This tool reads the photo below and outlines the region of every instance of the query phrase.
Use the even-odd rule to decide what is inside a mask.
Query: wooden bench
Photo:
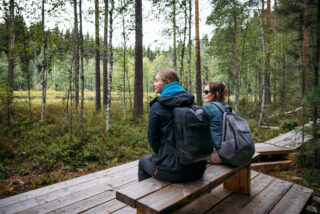
[[[217,165],[208,165],[203,178],[193,182],[179,183],[174,183],[166,182],[151,178],[145,180],[141,182],[130,185],[116,192],[116,199],[134,208],[137,208],[137,213],[170,213],[195,200],[203,194],[208,192],[224,182],[224,188],[247,195],[250,195],[251,189],[250,178],[251,180],[250,171],[250,162],[249,164],[236,167],[232,167],[221,164]],[[251,162],[257,160],[260,154],[256,153],[253,157]]]

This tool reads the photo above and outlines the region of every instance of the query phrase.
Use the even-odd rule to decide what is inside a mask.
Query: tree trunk
[[[127,40],[126,36],[125,21],[125,16],[123,11],[122,13],[122,17],[123,33],[122,31],[123,39],[123,117],[126,117],[126,85],[125,81],[126,75],[126,38]],[[123,4],[124,6],[124,3]]]
[[[100,81],[100,54],[99,29],[99,0],[95,0],[95,48],[96,62],[95,66],[96,70],[95,76],[96,82],[96,110],[97,112],[100,111],[101,107],[101,100]]]
[[[235,41],[234,43],[235,61],[235,110],[236,114],[238,112],[239,104],[240,89],[239,84],[239,71],[238,54],[238,30],[237,15],[236,11],[237,9],[235,0],[233,0],[233,7],[234,5],[233,12],[234,30],[234,37]]]
[[[263,24],[262,15],[261,18],[261,31],[262,49],[262,56],[263,54],[262,61],[262,91],[261,106],[259,120],[259,128],[261,125],[264,109],[265,95],[265,87],[266,89],[265,82],[265,46],[264,35]]]
[[[10,0],[10,4],[9,8],[10,12],[9,16],[9,37],[8,62],[8,85],[11,91],[12,90],[13,92],[14,82],[14,57],[15,59],[14,52],[14,45],[15,40],[14,25],[14,0]]]
[[[282,40],[281,43],[282,61],[282,80],[281,97],[281,102],[282,106],[284,106],[286,101],[286,72],[287,74],[286,68],[287,70],[286,63],[286,57],[285,46],[284,44],[286,40],[286,34],[283,34]],[[283,16],[281,16],[281,21],[282,31],[284,28],[284,23]],[[284,7],[283,4],[283,0],[282,1],[280,0],[280,8],[282,9]]]
[[[305,95],[306,87],[306,57],[308,45],[308,29],[306,25],[307,25],[308,9],[308,0],[304,0],[304,9],[303,26],[303,40],[302,57],[302,80],[301,93],[301,97],[302,101]]]
[[[277,46],[278,48],[277,39],[277,0],[275,0],[274,5],[275,10],[274,13],[274,45],[275,43],[274,52],[274,59],[273,78],[273,89],[274,87],[273,96],[273,102],[276,103],[277,99],[277,86],[276,88],[277,82]]]
[[[200,106],[202,106],[202,88],[201,71],[200,52],[200,47],[199,28],[199,5],[198,0],[195,0],[195,36],[196,44],[195,48],[196,56],[196,88],[197,104]]]
[[[81,136],[83,136],[83,117],[84,99],[84,62],[83,58],[84,56],[83,39],[82,22],[82,0],[79,0],[79,9],[80,27],[80,50],[81,72],[80,78],[81,80],[81,96],[80,113],[80,128]]]
[[[74,6],[74,54],[75,72],[75,117],[77,121],[78,115],[79,95],[79,53],[78,30],[77,5],[77,0],[73,0]]]
[[[271,5],[270,0],[267,0],[267,30],[266,49],[266,59],[265,78],[265,100],[266,104],[270,104],[271,102],[271,97],[270,78],[271,68],[270,63],[270,40],[271,22]]]
[[[183,2],[184,12],[184,22],[185,20],[184,24],[183,39],[183,40],[181,52],[180,70],[180,80],[181,84],[183,82],[184,68],[184,63],[185,47],[186,39],[187,23],[187,8],[186,1]]]
[[[136,23],[135,30],[135,73],[134,94],[134,104],[133,115],[136,117],[141,117],[143,114],[143,36],[142,32],[143,28],[142,23],[143,25],[142,18],[142,1],[140,0],[136,0],[135,3],[135,19]]]
[[[73,115],[72,117],[73,112],[72,111],[73,107],[73,103],[72,88],[72,65],[71,63],[71,68],[69,70],[69,86],[70,102],[70,114],[68,114],[69,116],[69,140],[71,144],[72,140],[72,127],[73,127],[72,123]]]
[[[108,0],[104,0],[105,7],[104,18],[104,36],[103,61],[103,104],[106,105],[107,103],[108,85],[108,63],[107,65],[108,59]]]
[[[114,4],[114,0],[110,0],[111,4],[110,10],[109,13],[109,58],[110,66],[108,84],[107,105],[106,108],[106,131],[108,131],[110,127],[110,123],[111,105],[111,100],[112,84],[113,66],[113,46],[112,42],[113,36],[113,16]]]
[[[45,4],[45,0],[42,0],[42,38],[43,47],[42,48],[42,52],[43,56],[41,69],[42,77],[42,100],[41,117],[41,121],[44,121],[45,110],[46,100],[46,74],[45,76],[46,68],[46,48],[45,29],[45,10],[44,6]]]
[[[189,93],[193,93],[191,91],[191,50],[192,46],[191,29],[192,12],[192,0],[189,0],[189,12],[188,23],[189,27],[188,32],[188,41],[189,39],[188,44],[188,89],[187,89]]]
[[[131,91],[130,82],[128,76],[128,72],[126,68],[126,75],[125,73],[126,76],[128,88],[129,98],[130,111],[132,111],[132,100]]]
[[[177,59],[176,48],[176,1],[174,0],[172,0],[173,8],[173,13],[172,11],[173,15],[172,13],[173,21],[172,19],[173,23],[173,63],[174,69],[176,72],[176,66],[177,62],[176,64]]]
[[[314,77],[313,84],[315,90],[318,86],[319,73],[319,69],[320,63],[319,65],[320,49],[320,1],[318,0],[317,7],[317,23],[316,32],[317,37],[316,48],[314,71]],[[313,106],[313,141],[314,145],[313,154],[313,168],[315,168],[315,167],[318,162],[318,160],[319,148],[316,148],[317,136],[317,121],[318,117],[317,108],[317,103],[318,102],[314,101]]]

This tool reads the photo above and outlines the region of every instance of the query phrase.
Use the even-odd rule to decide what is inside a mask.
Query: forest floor
[[[41,99],[39,92],[32,92],[32,117],[30,121],[26,92],[15,92],[13,102],[10,106],[10,125],[7,124],[6,113],[8,108],[0,108],[0,198],[3,198],[87,174],[135,160],[144,155],[152,153],[147,141],[148,111],[148,102],[156,95],[152,94],[144,99],[145,107],[145,112],[142,118],[138,119],[132,117],[129,100],[127,100],[126,118],[123,114],[121,94],[113,94],[111,114],[111,124],[109,132],[105,132],[105,112],[104,108],[96,114],[93,98],[93,92],[86,92],[87,98],[85,102],[83,131],[84,135],[80,136],[79,122],[75,118],[73,110],[73,121],[72,132],[70,136],[70,112],[66,109],[67,103],[64,92],[49,91],[44,122],[40,122]],[[256,143],[263,142],[293,129],[298,126],[311,120],[311,109],[306,107],[306,116],[303,120],[301,110],[294,111],[301,105],[299,100],[291,99],[286,106],[277,103],[266,105],[262,125],[276,128],[258,128],[259,106],[254,107],[253,101],[240,100],[239,115],[247,119]],[[314,194],[320,197],[320,169],[312,169],[312,143],[308,143],[297,151],[297,161],[286,170],[277,170],[264,173],[295,183],[314,189]],[[0,101],[6,99],[0,97]]]

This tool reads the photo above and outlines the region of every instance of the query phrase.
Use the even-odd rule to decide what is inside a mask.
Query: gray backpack
[[[251,161],[251,159],[255,152],[254,142],[252,138],[249,126],[246,120],[236,114],[232,111],[227,113],[224,108],[220,103],[216,102],[211,102],[214,104],[219,107],[219,108],[223,113],[222,138],[221,147],[218,151],[219,156],[223,162],[231,165],[236,166],[247,164]]]

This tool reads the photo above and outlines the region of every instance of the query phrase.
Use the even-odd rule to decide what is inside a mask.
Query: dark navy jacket
[[[155,164],[158,169],[174,172],[180,173],[188,172],[192,173],[195,168],[199,169],[199,167],[204,169],[206,164],[206,160],[201,162],[189,165],[184,165],[180,164],[179,159],[175,151],[175,139],[173,123],[173,111],[174,107],[178,107],[189,106],[194,103],[194,96],[188,93],[184,92],[180,92],[175,94],[171,96],[161,96],[154,99],[150,104],[151,107],[149,115],[148,140],[155,154],[156,158]]]

